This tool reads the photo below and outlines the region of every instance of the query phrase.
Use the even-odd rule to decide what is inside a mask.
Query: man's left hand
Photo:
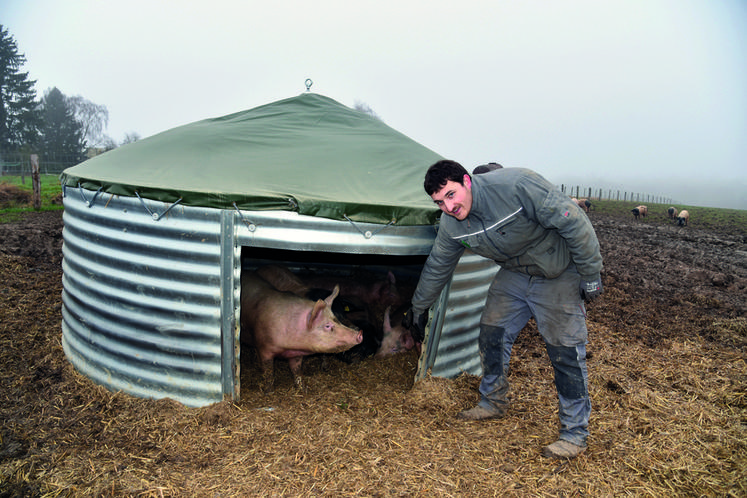
[[[601,278],[590,281],[582,280],[580,284],[580,294],[583,299],[588,302],[591,301],[603,293],[603,287]]]

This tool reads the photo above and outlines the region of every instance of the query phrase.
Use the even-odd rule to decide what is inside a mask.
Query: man
[[[433,247],[422,271],[406,320],[416,341],[422,342],[429,309],[449,280],[465,248],[497,262],[501,267],[490,287],[480,322],[479,346],[483,375],[479,389],[482,398],[475,407],[460,413],[459,418],[466,420],[479,420],[504,417],[508,408],[508,389],[507,372],[513,343],[530,318],[534,316],[553,366],[559,402],[560,435],[558,440],[543,449],[543,455],[553,458],[574,458],[586,450],[590,410],[586,356],[587,329],[585,319],[584,299],[590,300],[602,293],[601,271],[602,261],[598,240],[589,219],[569,198],[536,172],[519,168],[499,168],[471,177],[459,163],[443,159],[431,166],[425,175],[424,188],[444,213]]]

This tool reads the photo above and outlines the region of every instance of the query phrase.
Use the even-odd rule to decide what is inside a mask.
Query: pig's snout
[[[410,331],[406,331],[401,334],[401,341],[403,349],[407,350],[411,350],[415,345],[415,344],[414,340],[409,332]]]
[[[357,344],[360,344],[363,340],[363,331],[361,330],[359,330],[357,336],[356,335],[356,340]]]

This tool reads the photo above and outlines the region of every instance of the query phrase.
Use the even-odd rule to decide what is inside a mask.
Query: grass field
[[[672,205],[679,211],[686,209],[690,214],[689,226],[699,228],[721,231],[731,231],[747,235],[747,210],[742,210],[682,205]],[[601,200],[593,202],[593,210],[591,214],[597,213],[612,214],[624,212],[629,213],[631,222],[635,221],[631,210],[643,203],[630,201]],[[667,215],[667,210],[672,204],[656,204],[648,203],[648,216],[640,221],[656,225],[672,224]]]
[[[64,207],[60,204],[54,204],[53,201],[58,197],[62,190],[58,175],[40,175],[41,193],[41,206],[40,211],[58,210]],[[4,206],[0,207],[0,223],[4,223],[16,221],[20,218],[21,214],[28,211],[35,211],[31,203],[24,205],[14,205],[12,202],[8,207]],[[30,194],[33,193],[33,182],[31,176],[29,175],[24,178],[20,176],[4,176],[0,177],[0,184],[13,185]]]

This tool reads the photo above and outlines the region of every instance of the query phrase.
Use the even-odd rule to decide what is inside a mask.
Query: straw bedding
[[[418,356],[413,352],[351,364],[315,357],[305,362],[306,394],[296,393],[287,366],[277,364],[274,393],[262,395],[257,388],[258,369],[242,351],[242,400],[236,404],[226,401],[202,408],[187,408],[172,400],[147,400],[108,391],[74,371],[61,350],[60,212],[28,214],[21,223],[0,226],[0,342],[0,496],[482,496],[746,496],[747,490],[747,322],[745,318],[747,269],[744,227],[725,227],[722,232],[625,223],[611,216],[591,215],[603,248],[605,295],[588,306],[590,391],[593,405],[589,450],[573,461],[547,460],[539,452],[557,436],[557,400],[543,344],[532,321],[520,336],[511,365],[511,410],[502,420],[462,422],[455,413],[476,403],[479,378],[465,374],[454,380],[429,377],[413,385]]]

